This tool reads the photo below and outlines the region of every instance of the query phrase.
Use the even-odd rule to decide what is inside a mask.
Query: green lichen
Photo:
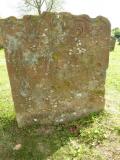
[[[59,59],[60,55],[59,53],[53,53],[52,55],[52,59],[55,61],[57,61]]]
[[[104,96],[105,92],[106,91],[102,90],[98,89],[100,90],[96,89],[92,91],[92,94],[99,96]]]

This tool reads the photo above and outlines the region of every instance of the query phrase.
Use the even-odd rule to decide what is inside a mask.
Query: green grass
[[[67,160],[119,160],[120,158],[120,96],[120,46],[116,46],[115,51],[110,53],[110,62],[109,67],[107,72],[106,85],[106,106],[105,111],[98,114],[94,113],[87,117],[67,124],[55,126],[40,126],[38,125],[30,127],[19,129],[16,122],[15,117],[9,82],[6,68],[3,49],[0,52],[0,160],[62,160],[60,159]],[[14,150],[14,148],[17,144],[21,144],[23,146],[18,150]]]

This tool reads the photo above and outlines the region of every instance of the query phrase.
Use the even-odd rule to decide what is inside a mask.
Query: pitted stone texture
[[[17,120],[20,127],[26,125],[34,123],[47,124],[52,124],[61,123],[79,118],[92,112],[96,112],[102,110],[104,107],[105,101],[104,99],[106,70],[108,66],[110,39],[110,25],[107,19],[103,17],[98,17],[94,19],[89,18],[87,15],[75,16],[68,13],[44,13],[40,16],[26,16],[22,19],[9,18],[4,20],[3,29],[3,35],[5,50],[7,64],[15,107]]]
[[[111,37],[110,42],[110,51],[114,51],[116,42],[116,38],[115,37]]]
[[[3,42],[2,31],[1,24],[3,20],[1,18],[0,21],[0,49],[4,48],[3,47]]]
[[[0,37],[0,49],[4,48],[3,47],[3,43],[1,35]]]

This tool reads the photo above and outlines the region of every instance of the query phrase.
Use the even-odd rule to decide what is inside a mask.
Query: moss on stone
[[[59,53],[53,53],[52,55],[52,59],[55,61],[57,61],[59,59],[60,55]]]
[[[102,90],[94,89],[92,92],[92,94],[99,96],[104,96],[105,92],[106,91]]]

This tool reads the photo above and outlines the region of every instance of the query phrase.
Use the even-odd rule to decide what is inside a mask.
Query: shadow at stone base
[[[79,120],[64,124],[55,126],[38,126],[40,125],[28,127],[20,129],[17,127],[17,123],[14,119],[10,122],[5,119],[1,119],[3,120],[2,129],[0,133],[0,155],[1,159],[14,160],[50,160],[55,159],[51,157],[58,151],[58,150],[69,142],[71,138],[80,136],[80,130],[93,124],[96,118],[99,118],[103,112],[99,112],[101,113],[93,113],[87,117],[79,119]],[[22,147],[14,147],[20,145]]]

